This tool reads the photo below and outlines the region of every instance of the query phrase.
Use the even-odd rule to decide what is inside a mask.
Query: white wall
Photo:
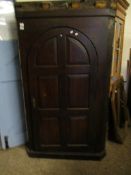
[[[124,41],[123,54],[122,69],[122,71],[121,72],[125,79],[126,80],[127,63],[127,61],[129,58],[129,50],[131,47],[131,0],[128,0],[128,1],[130,4],[129,9],[128,7],[127,13],[125,27]]]
[[[13,3],[9,1],[4,1],[0,0],[0,148],[6,148],[5,139],[5,137],[8,138],[8,143],[9,147],[14,147],[25,143],[25,138],[26,132],[24,118],[23,102],[21,85],[21,81],[18,52],[18,46],[16,24],[14,9]]]

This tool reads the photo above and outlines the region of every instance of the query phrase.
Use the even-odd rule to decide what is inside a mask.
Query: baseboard
[[[83,152],[57,152],[59,151],[52,152],[36,151],[35,151],[31,149],[27,146],[26,149],[29,156],[35,158],[48,158],[63,159],[74,159],[89,160],[100,160],[105,157],[106,153],[105,150],[104,150],[100,152],[95,153]]]

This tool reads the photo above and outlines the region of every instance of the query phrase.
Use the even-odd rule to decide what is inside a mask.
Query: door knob
[[[75,36],[78,36],[79,35],[77,31],[75,34]]]
[[[63,34],[60,34],[61,39],[63,36]]]
[[[75,32],[72,30],[71,29],[70,34],[73,34]]]

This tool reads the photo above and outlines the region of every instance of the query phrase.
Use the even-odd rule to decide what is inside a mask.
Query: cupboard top
[[[85,2],[72,2],[62,1],[58,1],[50,2],[52,1],[38,2],[17,2],[15,3],[16,17],[19,18],[41,17],[67,17],[73,16],[77,17],[82,16],[113,16],[111,17],[117,16],[117,10],[125,16],[126,14],[126,12],[125,12],[129,5],[129,3],[125,0],[95,0],[91,1],[89,0]]]
[[[22,11],[16,10],[16,18],[29,18],[46,17],[83,17],[100,16],[108,16],[115,17],[115,11],[111,9],[90,9],[86,10],[80,9],[66,9],[68,10],[58,9],[60,10],[44,11],[40,11],[42,10],[36,11]]]

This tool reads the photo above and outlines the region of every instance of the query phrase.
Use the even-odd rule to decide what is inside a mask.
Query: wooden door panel
[[[61,134],[60,127],[59,119],[58,117],[54,117],[54,115],[52,115],[52,116],[48,114],[49,115],[46,115],[39,117],[38,128],[38,133],[37,131],[39,143],[40,145],[38,146],[45,147],[60,147],[61,143],[61,136],[60,138]]]
[[[35,135],[35,140],[37,140],[36,147],[37,148],[48,150],[52,150],[52,148],[67,149],[71,149],[75,147],[79,148],[84,146],[86,150],[88,146],[88,120],[87,113],[89,113],[88,117],[92,110],[91,96],[93,99],[94,95],[90,96],[91,92],[89,92],[95,88],[94,84],[96,81],[94,76],[95,74],[97,62],[95,49],[92,44],[90,40],[84,35],[76,30],[73,32],[79,35],[72,35],[70,32],[71,28],[63,28],[55,29],[50,30],[46,34],[39,38],[32,48],[32,51],[29,58],[29,68],[30,90],[31,95],[35,96],[37,107],[32,111],[36,111],[32,114],[34,115],[33,122],[37,125],[34,129]]]
[[[37,78],[37,92],[38,104],[40,108],[55,108],[59,107],[59,81],[57,76],[42,76]]]
[[[67,46],[67,50],[68,56],[67,64],[72,64],[76,65],[81,64],[89,64],[89,58],[88,53],[86,49],[83,44],[79,41],[72,37],[67,37],[67,41],[66,42]]]
[[[89,102],[89,78],[88,74],[77,74],[79,75],[74,74],[76,75],[68,75],[67,80],[67,99],[68,97],[67,102],[68,100],[67,104],[68,108],[88,108]]]
[[[76,151],[80,149],[84,150],[88,149],[88,145],[89,129],[88,125],[89,123],[89,115],[93,114],[92,105],[93,107],[93,101],[95,98],[95,92],[93,95],[92,93],[94,90],[96,81],[95,76],[95,74],[97,66],[97,59],[95,49],[94,49],[92,44],[88,38],[81,33],[77,31],[74,31],[74,36],[73,34],[69,35],[67,30],[67,33],[65,43],[66,52],[65,57],[66,57],[65,62],[65,81],[66,79],[65,85],[66,109],[67,114],[66,117],[66,126],[67,124],[66,131],[66,139],[67,137],[66,143],[67,149]]]
[[[28,66],[30,86],[30,92],[31,98],[35,99],[35,104],[32,109],[33,113],[33,119],[35,143],[34,144],[37,150],[38,149],[46,149],[44,150],[60,149],[62,146],[62,135],[60,113],[60,86],[61,88],[60,79],[61,68],[59,66],[60,56],[60,49],[58,49],[59,38],[57,33],[59,31],[54,29],[54,30],[46,32],[48,33],[40,36],[34,44],[31,50],[31,52],[28,59]]]
[[[78,116],[80,115],[75,115],[73,116],[74,115],[68,117],[67,128],[68,128],[67,131],[67,143],[68,147],[72,146],[76,147],[83,146],[87,146],[88,140],[87,136],[88,134],[88,123],[87,116],[85,115],[81,116],[83,115]]]
[[[36,61],[36,65],[41,65],[39,66],[45,65],[43,66],[48,65],[57,65],[57,37],[53,37],[53,38],[47,40],[43,42],[41,42],[41,45],[37,48]]]

